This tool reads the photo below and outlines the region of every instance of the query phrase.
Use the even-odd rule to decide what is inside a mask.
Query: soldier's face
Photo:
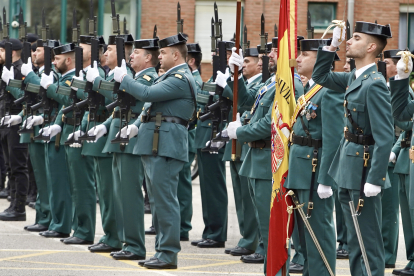
[[[141,49],[134,49],[134,50],[129,57],[130,59],[130,64],[132,68],[133,68],[135,72],[138,72],[144,69],[147,62],[149,62],[151,58],[151,55],[147,54],[147,53],[145,50]]]
[[[5,62],[5,48],[0,48],[0,64],[4,64]]]
[[[354,32],[353,37],[349,39],[346,43],[346,57],[357,59],[360,59],[365,58],[366,54],[367,56],[367,51],[371,44],[368,35],[361,33]]]
[[[160,62],[160,68],[164,70],[165,71],[167,71],[174,66],[175,62],[175,55],[177,55],[176,51],[175,51],[170,47],[166,47],[161,49],[160,50],[160,54],[158,57],[158,58]]]
[[[261,65],[259,65],[259,58],[257,57],[245,57],[243,61],[243,75],[248,79],[261,72]]]
[[[397,66],[394,62],[392,58],[387,58],[383,60],[386,64],[386,69],[387,79],[388,79],[397,75]]]
[[[116,45],[108,45],[107,50],[104,54],[104,55],[106,59],[106,64],[111,70],[115,68],[117,64],[117,58],[116,49]]]
[[[31,52],[31,57],[32,63],[36,64],[35,61],[35,55],[36,51],[32,52],[34,51]]]
[[[90,63],[91,55],[91,45],[81,43],[80,46],[83,50],[83,63],[84,65],[82,66],[86,67],[90,64],[86,64],[86,66],[85,65],[85,63]]]
[[[67,59],[65,55],[61,54],[63,55],[55,55],[55,61],[54,59],[53,63],[55,66],[55,67],[59,73],[64,74],[67,70],[68,68],[66,62]]]
[[[344,66],[343,67],[344,72],[350,72],[350,58],[346,58],[346,62]]]
[[[35,53],[35,62],[33,63],[38,64],[44,64],[44,47],[37,47]]]
[[[230,57],[231,57],[232,51],[226,51],[227,63],[227,65]]]
[[[277,68],[277,59],[278,49],[276,48],[272,48],[271,52],[268,54],[269,58],[269,64],[268,69],[270,73],[275,73]]]
[[[314,65],[315,65],[317,52],[315,51],[302,51],[301,55],[296,59],[296,60],[298,64],[297,70],[300,75],[303,75],[309,79],[310,79],[313,71]]]

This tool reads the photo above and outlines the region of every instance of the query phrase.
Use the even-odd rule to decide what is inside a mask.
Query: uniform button
[[[226,98],[229,99],[229,97]]]
[[[212,125],[210,124],[212,123],[208,123],[208,126]]]
[[[374,74],[375,72],[376,71],[371,72]]]
[[[310,158],[310,155],[307,155],[307,158]]]
[[[260,104],[263,105],[263,103]]]
[[[364,75],[364,78],[368,77],[366,76],[368,75]]]
[[[356,108],[354,108],[353,111],[356,112]]]
[[[356,155],[359,155],[359,152],[356,152]]]
[[[385,178],[381,179],[384,181],[387,179]]]

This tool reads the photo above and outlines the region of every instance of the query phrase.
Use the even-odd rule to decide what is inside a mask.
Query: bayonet
[[[46,25],[45,12],[44,7],[42,10],[42,22],[41,35],[43,42],[46,42],[47,40],[48,25]]]
[[[311,39],[315,38],[314,37],[314,27],[312,27],[311,20],[311,15],[309,10],[308,9],[307,16],[307,31],[308,37],[306,38]]]
[[[90,0],[90,5],[89,18],[88,22],[89,22],[88,28],[88,32],[90,36],[96,36],[96,18],[94,15],[94,11],[93,0]],[[118,32],[119,30],[119,22],[118,22],[117,27],[118,25]],[[119,21],[119,15],[117,15],[117,17],[118,21]],[[112,0],[111,3],[112,5]]]
[[[127,29],[127,21],[125,16],[124,19],[123,25],[124,29],[124,34],[128,34],[129,33]]]
[[[19,21],[19,35],[22,42],[25,42],[27,38],[27,22],[24,22],[23,13],[23,11],[21,7],[20,6]],[[27,57],[26,58],[27,60]]]
[[[278,29],[276,23],[274,26],[274,37],[278,37]]]
[[[72,31],[72,42],[76,44],[79,43],[80,27],[81,26],[77,24],[77,12],[75,8],[73,10],[73,14]]]
[[[211,23],[211,52],[216,52],[216,46],[215,29],[215,23],[213,18],[212,16]]]
[[[265,33],[265,18],[263,13],[261,16],[261,25],[260,42],[260,53],[267,55],[267,45],[268,33]]]
[[[0,18],[0,37],[2,40],[3,36],[3,26],[1,16]]]
[[[153,34],[153,38],[158,38],[157,33],[157,25],[154,26]]]
[[[222,20],[218,18],[218,8],[216,2],[214,4],[214,13],[215,19],[214,23],[215,27],[215,33],[216,47],[214,48],[217,48],[217,43],[218,39],[221,40],[222,40]]]
[[[248,41],[247,32],[247,27],[245,24],[244,28],[243,35],[244,44],[243,42],[243,52],[246,49],[250,48],[250,41]]]
[[[182,33],[183,31],[183,24],[184,20],[182,19],[181,18],[181,7],[179,1],[177,4],[177,33]]]
[[[115,0],[111,0],[111,4],[112,20],[112,24],[113,34],[115,34],[120,35],[119,18],[119,14],[116,14],[115,5]]]
[[[3,39],[4,39],[8,40],[9,38],[8,32],[9,28],[9,23],[7,23],[7,16],[5,7],[3,7]]]
[[[38,35],[38,26],[39,25],[35,24],[35,34]]]

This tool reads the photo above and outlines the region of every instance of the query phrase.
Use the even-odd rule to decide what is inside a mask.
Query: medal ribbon
[[[258,106],[260,101],[266,93],[269,90],[275,86],[275,81],[274,81],[267,86],[266,86],[261,89],[251,110],[251,115],[255,115],[254,114]]]
[[[304,107],[305,107],[309,100],[313,98],[313,97],[324,87],[318,84],[315,84],[306,94],[299,97],[297,103],[295,111],[291,119],[291,127],[296,121],[298,116]]]

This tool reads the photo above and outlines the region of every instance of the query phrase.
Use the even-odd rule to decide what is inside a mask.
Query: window
[[[410,49],[414,48],[414,6],[409,6],[408,13],[408,19],[407,16],[407,6],[405,5],[401,5],[400,8],[399,32],[399,49],[404,49],[408,48]],[[408,26],[408,31],[407,29]]]
[[[312,26],[316,29],[325,29],[331,24],[332,20],[336,20],[336,3],[308,3],[308,8],[311,15],[311,22]]]

